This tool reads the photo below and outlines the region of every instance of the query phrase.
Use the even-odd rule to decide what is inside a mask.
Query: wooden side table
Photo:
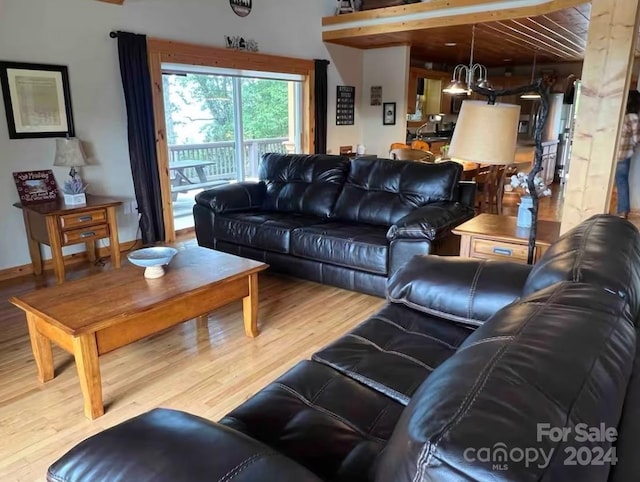
[[[104,197],[87,195],[87,200],[86,204],[75,206],[67,206],[61,199],[53,202],[27,204],[15,203],[14,206],[22,209],[25,227],[34,274],[41,275],[43,268],[42,264],[41,243],[50,246],[55,275],[58,283],[63,283],[65,279],[65,268],[62,247],[71,245],[85,243],[89,260],[96,261],[96,240],[109,237],[112,262],[115,268],[120,268],[120,251],[116,213],[116,208],[123,202]]]
[[[516,222],[516,217],[488,214],[481,214],[457,227],[451,232],[461,236],[460,251],[460,257],[507,260],[527,264],[529,229],[517,227]],[[560,230],[560,222],[538,220],[537,226],[537,236],[534,254],[534,262],[538,261],[551,244],[558,239]]]

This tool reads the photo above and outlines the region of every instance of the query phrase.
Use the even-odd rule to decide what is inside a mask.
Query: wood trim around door
[[[315,108],[314,93],[315,64],[313,60],[286,57],[193,44],[161,39],[150,38],[147,42],[149,67],[151,76],[157,157],[159,170],[166,242],[175,242],[175,234],[170,187],[168,144],[166,136],[166,125],[164,107],[162,68],[162,63],[173,63],[235,69],[303,75],[303,146],[307,153],[314,153]]]

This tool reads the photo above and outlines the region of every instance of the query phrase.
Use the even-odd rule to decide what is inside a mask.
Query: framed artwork
[[[337,86],[336,115],[336,125],[354,125],[355,113],[355,86]]]
[[[67,67],[63,66],[9,62],[0,62],[0,85],[2,90],[10,139],[41,138],[75,136],[74,129]]]
[[[252,0],[229,0],[231,7],[236,14],[241,17],[246,17],[251,12],[252,6]]]
[[[40,202],[46,202],[55,201],[58,197],[58,192],[56,182],[52,170],[41,170],[37,171],[14,172],[13,176],[21,202],[25,204]]]
[[[372,86],[371,89],[371,94],[370,105],[375,106],[376,106],[382,105],[382,86]]]
[[[396,102],[389,102],[387,103],[383,103],[383,125],[396,125]]]

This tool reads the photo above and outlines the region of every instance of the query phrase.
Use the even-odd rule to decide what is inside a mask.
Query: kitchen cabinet
[[[420,85],[424,86],[422,98],[422,119],[413,119],[413,122],[426,122],[428,114],[450,114],[451,108],[450,96],[442,93],[442,89],[446,87],[451,78],[451,74],[446,72],[429,70],[411,66],[409,74],[407,105],[408,114],[414,114],[416,110],[418,91]]]
[[[555,172],[557,154],[558,140],[542,142],[543,151],[542,158],[542,171],[540,174],[547,186],[553,183]]]

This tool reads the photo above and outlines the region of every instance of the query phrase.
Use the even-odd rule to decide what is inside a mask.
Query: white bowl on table
[[[127,255],[128,260],[134,265],[146,268],[144,274],[145,278],[153,279],[162,277],[165,273],[164,266],[169,264],[173,257],[178,253],[177,249],[170,247],[150,247],[133,251]]]

